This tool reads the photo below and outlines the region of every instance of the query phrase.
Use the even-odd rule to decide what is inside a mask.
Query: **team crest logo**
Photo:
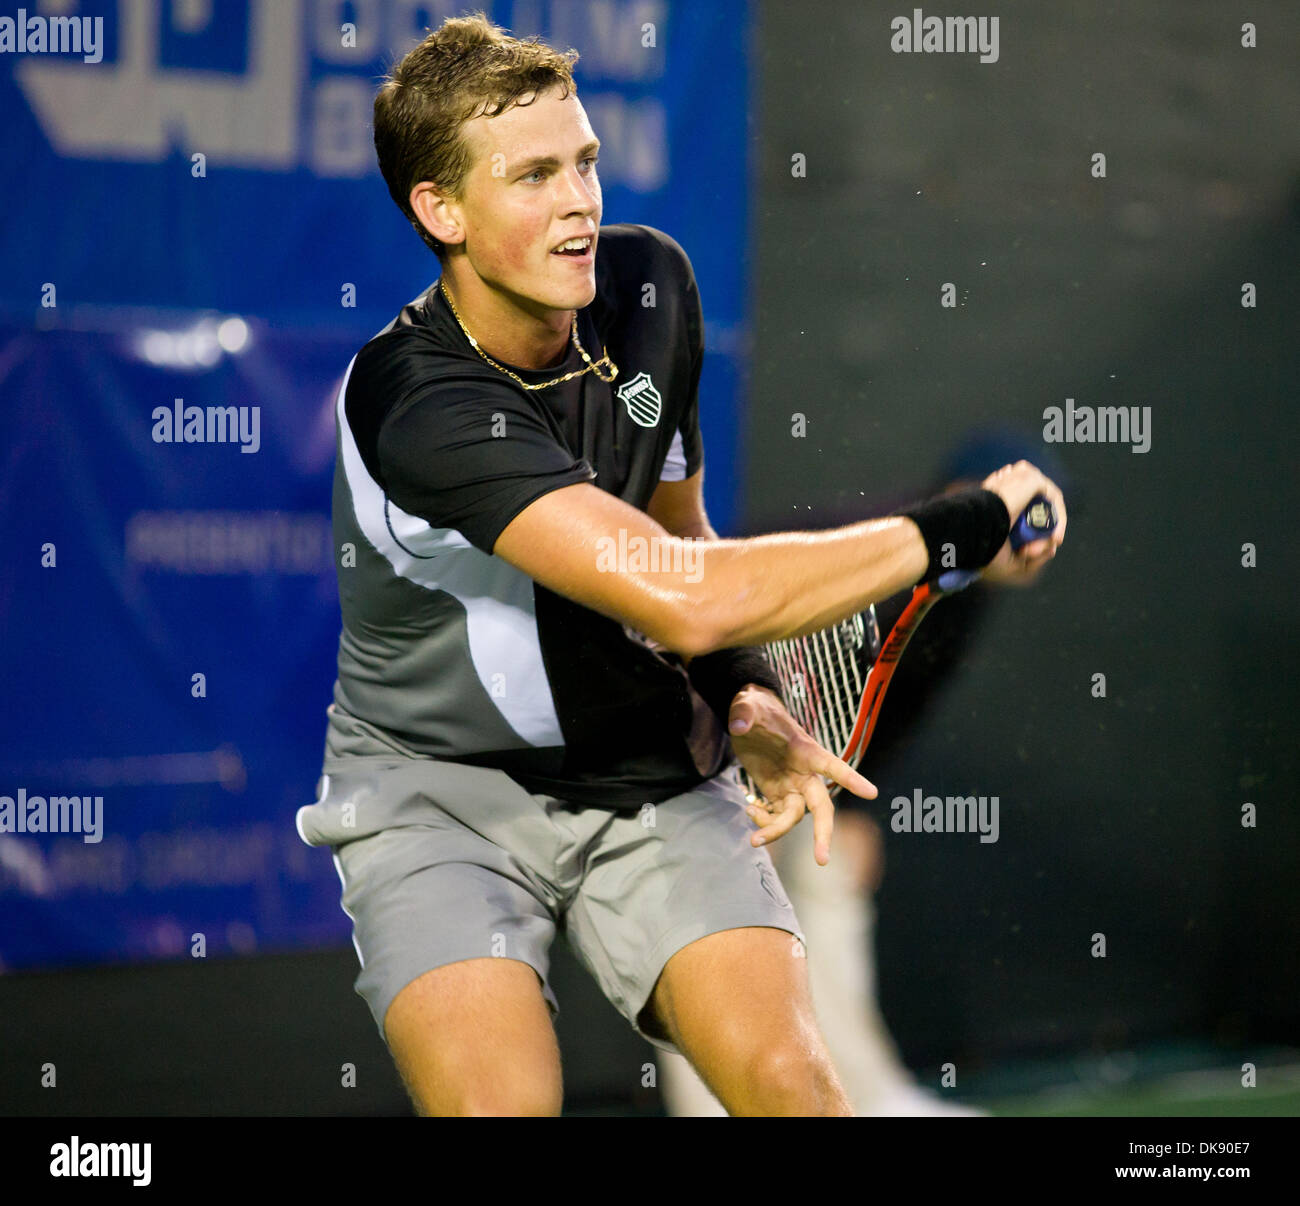
[[[647,372],[642,371],[617,390],[618,397],[623,401],[632,420],[639,425],[645,427],[653,427],[658,424],[662,410],[662,398]]]

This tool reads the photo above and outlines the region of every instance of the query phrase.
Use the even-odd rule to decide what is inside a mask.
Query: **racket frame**
[[[855,620],[860,620],[868,633],[874,634],[874,645],[879,650],[867,669],[855,721],[847,741],[837,757],[856,770],[874,733],[884,698],[898,663],[912,637],[931,607],[942,597],[965,588],[979,576],[978,571],[953,571],[914,587],[909,601],[881,645],[873,605],[845,621],[802,637],[769,643],[765,648],[785,684],[792,652],[812,643],[815,650],[818,642],[829,643],[828,633],[836,633]],[[1047,499],[1040,495],[1032,501],[1012,527],[1009,539],[1014,550],[1050,534],[1057,524],[1054,510]],[[804,691],[820,694],[822,681],[803,671]],[[741,778],[751,796],[758,797],[758,789],[741,766]],[[842,787],[822,776],[833,800]],[[818,733],[808,726],[803,716],[794,717],[825,748]],[[827,655],[822,660],[835,660]]]

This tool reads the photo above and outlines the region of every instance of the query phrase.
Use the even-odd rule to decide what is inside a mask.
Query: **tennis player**
[[[834,816],[821,774],[870,799],[875,787],[802,732],[783,706],[757,643],[823,626],[928,577],[942,557],[1013,580],[1053,557],[1066,527],[1060,491],[1025,462],[998,471],[979,488],[888,518],[823,532],[717,540],[704,510],[697,390],[704,351],[700,300],[689,258],[671,237],[645,226],[603,225],[597,140],[573,86],[573,53],[510,37],[480,15],[447,21],[397,64],[374,102],[378,161],[394,200],[441,262],[441,278],[357,353],[338,393],[334,521],[343,626],[318,799],[297,814],[303,840],[332,849],[361,967],[357,983],[420,1114],[559,1114],[563,1093],[547,953],[558,929],[622,1016],[655,1047],[683,1053],[731,1115],[844,1115],[852,1112],[813,1015],[799,925],[764,847],[812,811],[817,863],[828,862]],[[1010,521],[1040,491],[1058,505],[1058,532],[1013,556],[1005,545]],[[732,755],[752,774],[767,804],[747,806]]]

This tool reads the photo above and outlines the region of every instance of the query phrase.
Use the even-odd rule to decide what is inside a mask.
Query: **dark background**
[[[764,6],[764,122],[746,516],[751,530],[843,523],[924,493],[968,434],[992,431],[1057,464],[1071,504],[1068,543],[1036,589],[990,599],[978,633],[906,748],[873,768],[883,801],[913,793],[1000,796],[1000,841],[890,833],[878,939],[883,1010],[916,1063],[1075,1048],[1109,1050],[1158,1036],[1295,1041],[1300,980],[1300,824],[1295,805],[1297,687],[1295,402],[1300,373],[1300,156],[1299,9],[1267,5],[1252,16],[1210,2],[1076,5],[1000,4],[1000,62],[889,52],[887,5]],[[1042,444],[1044,407],[1151,406],[1152,447]],[[1261,47],[1242,49],[1239,26],[1257,20]],[[956,283],[960,306],[939,307],[944,281]],[[807,178],[791,178],[790,154],[807,154]],[[1107,179],[1089,175],[1093,152],[1107,154]],[[1258,309],[1239,303],[1245,281],[1258,286]],[[1257,806],[1257,828],[1241,827],[1242,803]],[[807,415],[807,437],[791,437],[792,413]],[[1245,541],[1258,546],[1257,568],[1241,567]],[[1093,933],[1106,934],[1107,958],[1090,956]],[[1106,698],[1091,695],[1093,674],[1106,674]]]

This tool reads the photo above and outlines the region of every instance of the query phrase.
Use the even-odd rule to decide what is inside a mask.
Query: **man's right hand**
[[[1042,494],[1050,501],[1056,513],[1057,524],[1052,534],[1026,544],[1017,552],[1012,552],[1009,539],[986,569],[984,576],[987,581],[1015,585],[1025,585],[1034,579],[1062,544],[1067,524],[1067,512],[1062,493],[1056,485],[1029,462],[1023,460],[997,470],[981,483],[983,487],[998,494],[1006,506],[1013,524],[1034,498]]]

